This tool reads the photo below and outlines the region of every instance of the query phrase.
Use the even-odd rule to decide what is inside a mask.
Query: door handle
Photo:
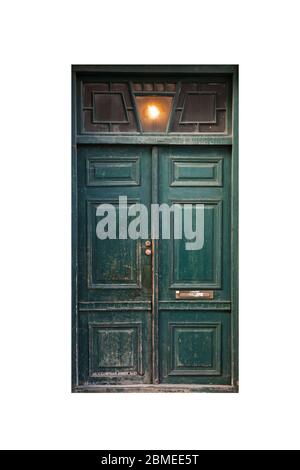
[[[152,250],[150,248],[152,244],[152,242],[148,240],[145,242],[146,250],[145,248],[145,253],[148,257],[149,256],[152,254]]]

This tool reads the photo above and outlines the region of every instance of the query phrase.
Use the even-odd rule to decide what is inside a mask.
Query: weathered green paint
[[[231,153],[229,147],[175,147],[169,146],[159,149],[159,203],[183,204],[187,203],[204,205],[205,228],[204,235],[204,248],[198,251],[186,251],[185,246],[186,239],[178,240],[161,240],[159,254],[159,332],[160,382],[167,383],[231,384],[230,374],[231,340],[230,328],[231,316],[229,311],[220,313],[210,311],[211,301],[202,301],[193,300],[189,302],[189,310],[173,310],[171,305],[176,306],[175,294],[176,290],[200,290],[213,289],[215,305],[225,302],[230,302],[230,292],[231,288],[230,275],[231,260],[230,253],[231,208],[230,204],[231,194]],[[203,170],[210,167],[210,175]],[[181,301],[182,307],[189,301]]]
[[[96,235],[96,209],[98,205],[105,202],[117,206],[119,195],[127,196],[129,203],[139,202],[149,207],[151,200],[151,151],[150,147],[81,145],[78,148],[78,164],[79,226],[78,230],[79,250],[78,290],[80,301],[93,302],[94,306],[80,316],[79,344],[80,354],[80,383],[112,384],[117,383],[150,383],[151,377],[150,355],[151,345],[151,316],[148,311],[151,301],[151,257],[144,256],[144,242],[140,240],[99,240]],[[118,172],[122,164],[122,173]]]
[[[131,392],[189,391],[230,392],[237,391],[237,258],[237,108],[237,66],[73,66],[73,73],[73,258],[73,390],[81,392]],[[233,135],[224,136],[208,135],[80,135],[77,131],[77,123],[80,129],[80,113],[76,111],[80,103],[80,81],[83,73],[91,78],[107,74],[162,74],[167,76],[205,74],[227,75],[233,81]],[[106,202],[115,203],[120,194],[127,196],[129,201],[142,202],[149,207],[152,202],[197,202],[205,204],[206,224],[206,247],[201,253],[183,251],[183,241],[154,241],[154,255],[151,267],[151,258],[144,255],[144,241],[121,240],[100,242],[95,236],[95,209],[97,204]],[[214,290],[214,300],[175,300],[176,289],[183,290]]]

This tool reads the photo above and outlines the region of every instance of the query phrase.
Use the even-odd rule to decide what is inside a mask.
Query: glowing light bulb
[[[149,105],[148,108],[148,114],[149,118],[154,119],[155,119],[159,116],[160,112],[157,106],[153,105]]]

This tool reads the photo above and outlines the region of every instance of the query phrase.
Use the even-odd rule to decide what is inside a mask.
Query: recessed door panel
[[[203,241],[203,248],[192,250],[187,249],[187,244],[196,245],[197,243],[196,239],[192,242],[183,234],[183,238],[178,240],[173,238],[170,242],[169,250],[170,262],[170,287],[178,289],[200,288],[208,288],[213,289],[221,287],[221,262],[222,258],[221,253],[222,247],[221,240],[222,218],[222,200],[189,199],[185,201],[171,201],[180,205],[183,211],[186,203],[193,205],[199,204],[203,205],[204,216]],[[193,215],[196,207],[191,207]],[[194,221],[196,216],[193,216]]]
[[[216,384],[223,385],[230,384],[230,313],[218,312],[209,310],[203,311],[197,311],[196,304],[194,309],[185,311],[171,310],[161,310],[159,319],[160,343],[160,379],[161,383]]]
[[[150,359],[151,355],[151,315],[148,311],[122,310],[122,306],[115,305],[113,310],[105,309],[101,311],[87,310],[81,313],[80,322],[80,349],[81,371],[80,379],[82,383],[93,385],[98,384],[118,384],[149,383],[151,379]]]
[[[97,215],[97,209],[102,203],[113,205],[116,216],[116,235],[119,231],[119,200],[100,199],[98,200],[87,201],[88,220],[87,257],[88,280],[87,287],[93,289],[142,289],[141,250],[141,240],[121,239],[99,239],[97,235],[97,222],[103,218]]]

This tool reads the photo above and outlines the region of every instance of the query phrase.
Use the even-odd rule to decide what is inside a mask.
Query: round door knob
[[[151,249],[146,249],[145,252],[146,255],[149,256],[153,253],[152,252]]]

